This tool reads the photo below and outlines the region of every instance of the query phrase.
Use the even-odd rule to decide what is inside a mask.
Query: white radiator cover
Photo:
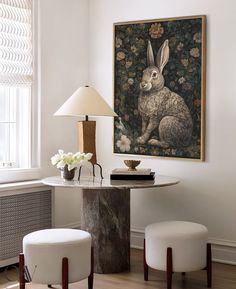
[[[36,188],[36,191],[27,192],[27,188],[25,194],[22,189],[20,193],[16,190],[15,194],[12,192],[6,195],[0,195],[0,267],[18,262],[18,256],[22,249],[22,240],[25,235],[31,232],[42,229],[51,228],[52,226],[52,194],[50,189]]]

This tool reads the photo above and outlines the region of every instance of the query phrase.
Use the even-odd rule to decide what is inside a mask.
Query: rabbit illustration
[[[150,41],[148,41],[147,54],[147,59],[148,67],[143,71],[143,75],[140,84],[140,93],[138,101],[138,109],[142,119],[142,135],[137,140],[140,145],[148,142],[148,144],[157,146],[162,148],[181,147],[188,146],[191,140],[193,124],[190,112],[182,97],[172,91],[163,85],[165,81],[162,72],[169,59],[169,51],[168,40],[165,40],[158,52],[156,58],[156,64],[155,66],[153,50]],[[158,129],[159,134],[158,139],[154,138],[149,139],[154,129]]]

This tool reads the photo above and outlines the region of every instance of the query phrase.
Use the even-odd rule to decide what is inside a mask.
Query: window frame
[[[32,25],[33,27],[32,32],[33,54],[33,82],[31,88],[31,101],[30,105],[31,109],[30,121],[31,119],[30,128],[30,164],[31,162],[30,168],[1,168],[0,173],[0,183],[16,182],[37,179],[41,178],[40,147],[40,124],[41,120],[40,115],[41,115],[40,84],[39,71],[40,55],[39,26],[39,1],[35,0],[32,0]]]

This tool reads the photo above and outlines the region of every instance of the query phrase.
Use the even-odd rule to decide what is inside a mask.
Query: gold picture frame
[[[114,121],[114,131],[113,152],[117,154],[139,155],[204,161],[205,157],[205,103],[206,81],[206,15],[194,16],[114,23],[114,31],[113,35],[114,47],[113,59],[114,71],[114,108],[118,116]]]

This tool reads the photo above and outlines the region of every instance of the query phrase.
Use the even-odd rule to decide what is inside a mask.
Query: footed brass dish
[[[125,165],[128,167],[128,171],[136,171],[136,168],[140,163],[142,161],[138,160],[124,160]]]

